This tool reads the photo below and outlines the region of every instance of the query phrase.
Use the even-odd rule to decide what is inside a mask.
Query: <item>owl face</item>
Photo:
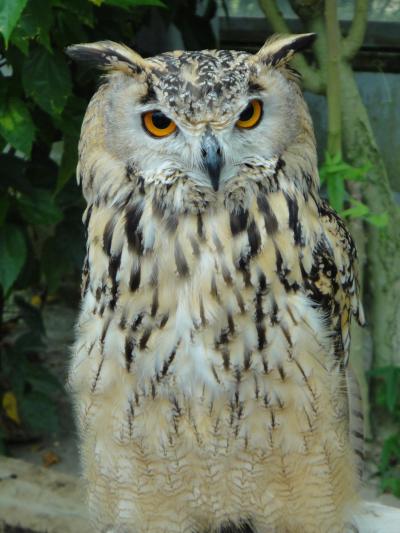
[[[256,55],[232,51],[173,52],[164,54],[145,60],[130,50],[113,43],[100,43],[93,45],[78,45],[72,48],[72,54],[78,57],[84,53],[102,57],[103,65],[110,70],[103,105],[104,142],[108,153],[141,176],[147,188],[164,189],[163,201],[176,211],[198,209],[200,195],[209,204],[216,200],[240,178],[242,184],[256,175],[252,170],[256,166],[268,165],[269,161],[277,157],[302,134],[301,118],[304,114],[304,103],[293,73],[286,66],[286,61],[299,47],[303,47],[313,39],[313,35],[288,37],[282,42],[270,42]]]

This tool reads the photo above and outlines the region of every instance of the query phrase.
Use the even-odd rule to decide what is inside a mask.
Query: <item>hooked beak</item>
[[[223,157],[221,148],[215,136],[210,132],[206,132],[203,137],[201,145],[201,152],[203,164],[208,173],[214,190],[218,192],[219,184],[219,180],[221,169],[223,165]]]

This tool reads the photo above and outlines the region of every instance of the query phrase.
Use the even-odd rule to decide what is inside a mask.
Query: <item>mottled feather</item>
[[[347,372],[351,314],[364,322],[358,289],[355,246],[339,216],[320,198],[314,134],[306,104],[287,60],[311,42],[313,35],[274,38],[256,55],[232,51],[171,52],[144,60],[125,47],[108,42],[72,47],[71,56],[91,61],[109,72],[89,105],[81,131],[78,174],[88,206],[84,218],[87,231],[87,253],[83,272],[82,303],[69,379],[76,407],[84,475],[87,485],[91,519],[96,530],[168,533],[275,532],[342,533],[358,499],[357,445],[353,441],[355,426],[352,420],[359,411],[349,399],[356,397]],[[171,135],[158,139],[146,133],[143,116],[155,109],[178,126]],[[240,130],[237,119],[255,97],[265,108],[257,126]],[[204,159],[209,142],[217,143],[221,159],[218,187],[213,186]]]

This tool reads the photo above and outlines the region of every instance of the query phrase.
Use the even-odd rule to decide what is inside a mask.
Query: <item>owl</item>
[[[358,287],[355,246],[341,219],[320,196],[315,139],[309,113],[300,89],[298,73],[288,65],[293,54],[312,44],[315,34],[273,37],[255,54],[227,50],[175,51],[145,59],[123,45],[107,41],[72,46],[67,51],[74,59],[92,62],[107,73],[89,105],[82,126],[77,173],[87,204],[83,219],[87,234],[87,251],[83,271],[82,302],[69,376],[80,436],[80,449],[91,517],[96,532],[149,533],[340,533],[358,530],[351,519],[359,505],[358,468],[361,411],[357,406],[348,368],[351,315],[364,322]]]

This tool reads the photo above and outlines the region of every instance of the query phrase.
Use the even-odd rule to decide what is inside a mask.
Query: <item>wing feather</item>
[[[319,216],[322,232],[313,250],[313,264],[311,270],[305,275],[306,289],[311,298],[324,310],[326,319],[334,335],[335,347],[335,353],[345,368],[348,364],[350,344],[350,329],[351,317],[355,316],[360,325],[364,325],[365,321],[363,309],[361,302],[357,266],[357,254],[354,242],[344,223],[337,213],[325,201],[320,201],[318,206]]]

